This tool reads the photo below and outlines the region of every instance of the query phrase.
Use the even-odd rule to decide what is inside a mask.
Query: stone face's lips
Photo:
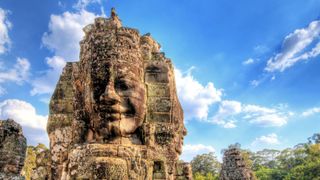
[[[115,104],[115,105],[110,106],[104,109],[106,110],[103,112],[107,113],[105,114],[105,118],[108,120],[115,121],[121,120],[121,116],[130,116],[130,111],[125,107],[119,104]]]
[[[113,113],[109,114],[106,114],[106,118],[111,121],[120,121],[121,120],[120,116],[121,118],[121,114],[119,113]]]

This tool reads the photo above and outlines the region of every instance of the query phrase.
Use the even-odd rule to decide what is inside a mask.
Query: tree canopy
[[[320,133],[316,133],[307,139],[307,142],[298,144],[292,148],[288,148],[283,150],[265,149],[255,152],[248,150],[241,149],[242,156],[247,164],[254,172],[257,178],[261,180],[320,180]],[[196,180],[211,180],[218,179],[221,165],[212,152],[207,154],[197,155],[191,162],[194,178]],[[230,145],[240,148],[240,143],[235,145]]]

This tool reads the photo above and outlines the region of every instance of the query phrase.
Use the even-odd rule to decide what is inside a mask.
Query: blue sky
[[[57,80],[66,61],[78,61],[79,43],[83,35],[81,28],[92,22],[95,17],[109,15],[111,7],[115,7],[124,25],[139,29],[141,34],[149,32],[162,45],[162,49],[173,62],[176,68],[177,90],[185,112],[185,123],[189,133],[185,138],[183,159],[189,160],[196,154],[214,150],[219,157],[220,150],[235,142],[241,143],[242,147],[256,151],[265,148],[282,149],[303,142],[314,133],[319,132],[320,104],[320,55],[320,0],[314,0],[232,0],[228,1],[222,0],[183,0],[177,1],[161,0],[110,0],[36,1],[1,0],[0,5],[0,119],[13,118],[22,125],[29,144],[34,145],[40,142],[48,144],[45,128],[48,112],[48,102]]]

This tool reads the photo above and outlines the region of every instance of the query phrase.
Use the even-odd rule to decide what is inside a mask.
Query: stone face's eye
[[[115,83],[115,89],[121,91],[125,91],[129,89],[130,87],[127,82],[126,82],[123,80],[117,80]]]

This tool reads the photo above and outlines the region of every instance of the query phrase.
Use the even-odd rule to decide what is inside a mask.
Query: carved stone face
[[[136,130],[142,123],[144,119],[146,102],[145,97],[145,86],[140,77],[141,72],[136,66],[128,64],[116,62],[109,66],[109,75],[105,79],[107,83],[105,87],[104,92],[100,95],[99,100],[100,102],[98,108],[99,108],[98,113],[99,112],[101,126],[99,129],[99,134],[105,137],[108,136],[125,136],[134,133]]]

